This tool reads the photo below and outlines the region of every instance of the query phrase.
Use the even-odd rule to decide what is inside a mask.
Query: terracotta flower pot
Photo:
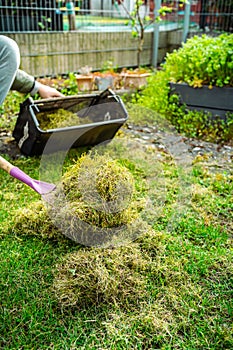
[[[92,75],[76,75],[77,84],[78,88],[78,90],[83,92],[85,91],[89,91],[93,90],[94,86],[94,76]]]
[[[97,87],[98,90],[104,90],[108,88],[116,89],[120,88],[121,82],[121,78],[120,74],[113,72],[94,72],[93,74],[95,78],[95,83]]]
[[[150,73],[131,72],[122,72],[121,74],[124,88],[129,89],[129,88],[134,89],[140,89],[144,87],[147,83],[147,79],[150,75]]]

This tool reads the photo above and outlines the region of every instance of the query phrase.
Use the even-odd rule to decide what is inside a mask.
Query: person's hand
[[[39,87],[38,92],[40,96],[40,97],[45,99],[47,98],[60,97],[64,97],[64,95],[54,88],[50,87],[50,86],[39,83]]]

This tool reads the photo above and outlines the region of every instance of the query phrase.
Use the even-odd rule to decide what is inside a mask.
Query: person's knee
[[[1,35],[0,36],[0,63],[6,63],[11,66],[12,70],[16,70],[19,68],[20,60],[20,55],[19,48],[16,42],[12,39],[8,37]]]

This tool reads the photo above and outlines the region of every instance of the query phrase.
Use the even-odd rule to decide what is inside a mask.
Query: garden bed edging
[[[226,118],[226,113],[228,112],[233,113],[233,87],[215,87],[209,88],[209,86],[203,86],[200,88],[194,88],[185,83],[170,83],[171,93],[175,93],[179,95],[181,103],[187,105],[188,108],[192,110],[202,110],[211,113],[214,118],[218,116],[224,119]]]

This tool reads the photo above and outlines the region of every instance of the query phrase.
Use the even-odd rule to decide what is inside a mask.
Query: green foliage
[[[204,35],[201,37],[195,36],[187,40],[183,47],[177,50],[174,50],[171,54],[167,54],[165,63],[162,67],[169,73],[170,81],[179,82],[184,82],[194,87],[200,87],[203,85],[217,86],[221,87],[225,85],[233,86],[233,34],[223,34],[216,37],[211,37]]]
[[[205,35],[201,37],[196,36],[190,39],[179,49],[167,55],[165,63],[162,66],[162,70],[151,76],[146,87],[134,102],[145,107],[150,108],[164,116],[175,125],[178,131],[188,136],[201,138],[207,141],[222,142],[232,140],[233,136],[233,124],[232,113],[227,113],[224,120],[219,117],[213,117],[209,114],[203,111],[188,110],[186,106],[180,102],[179,96],[175,94],[170,94],[169,82],[184,82],[196,88],[200,87],[204,84],[215,85],[220,87],[233,85],[233,34],[223,34],[218,37],[213,38]]]
[[[0,104],[0,127],[1,129],[12,130],[15,124],[16,117],[19,111],[21,101],[22,103],[26,97],[22,94],[18,92],[14,91],[10,91],[7,96],[5,100],[1,106]]]
[[[156,21],[160,21],[162,15],[163,17],[167,12],[171,12],[173,10],[172,9],[166,6],[161,6],[160,10],[158,11],[158,15],[153,18],[147,15],[147,11],[141,7],[145,4],[144,0],[137,0],[134,2],[134,6],[133,11],[129,12],[123,1],[120,2],[128,18],[127,25],[130,24],[131,28],[132,28],[131,32],[132,36],[138,40],[137,55],[137,65],[139,69],[141,62],[141,54],[143,50],[144,39],[144,35],[146,28]]]
[[[62,93],[67,96],[70,95],[76,95],[78,93],[78,89],[76,77],[74,73],[70,72],[67,79],[64,82],[64,86],[61,90],[61,94]]]
[[[141,95],[137,94],[137,103],[142,106],[150,108],[158,112],[163,115],[165,115],[167,111],[169,99],[168,95],[170,90],[168,82],[169,82],[169,76],[168,72],[162,70],[156,72],[149,77],[147,81],[147,85],[145,89],[141,93]],[[136,102],[135,100],[132,102]]]
[[[43,20],[40,22],[38,22],[38,26],[43,30],[51,30],[51,27],[50,26],[52,22],[52,19],[48,17],[44,16],[43,15],[41,19]]]
[[[229,112],[224,120],[219,117],[213,117],[208,113],[204,111],[188,110],[184,104],[180,104],[179,96],[175,94],[170,96],[167,111],[167,117],[180,133],[182,133],[190,137],[195,137],[203,139],[207,141],[220,143],[220,142],[232,140],[233,136],[233,114]]]
[[[103,62],[103,64],[101,68],[101,72],[103,73],[107,72],[107,73],[111,72],[115,72],[117,69],[118,68],[114,66],[113,61],[114,60],[110,59],[108,60]]]

